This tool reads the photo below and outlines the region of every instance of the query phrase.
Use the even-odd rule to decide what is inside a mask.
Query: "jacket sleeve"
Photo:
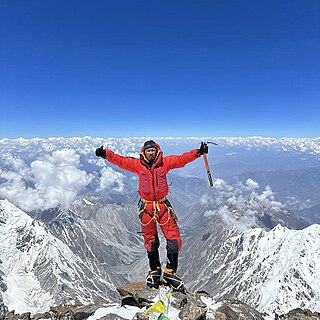
[[[105,149],[106,159],[107,160],[111,163],[123,169],[134,173],[138,173],[140,160],[136,158],[128,157],[124,157],[117,154],[111,151],[112,150]]]
[[[187,163],[191,162],[200,157],[199,151],[198,149],[194,149],[194,150],[184,153],[181,155],[172,155],[164,157],[164,162],[168,172],[170,170],[172,169],[184,167]]]

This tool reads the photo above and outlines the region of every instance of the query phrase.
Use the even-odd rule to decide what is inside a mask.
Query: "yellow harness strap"
[[[166,207],[169,214],[170,215],[172,216],[175,222],[178,222],[179,218],[172,207],[171,206],[167,206],[166,203],[164,203]]]
[[[168,207],[166,205],[166,207],[168,211],[168,219],[165,223],[161,224],[160,224],[158,219],[159,219],[158,213],[160,212],[160,208],[159,203],[163,203],[163,201],[167,198],[164,198],[158,201],[150,201],[142,199],[143,202],[144,200],[144,205],[142,209],[137,212],[141,213],[144,212],[148,203],[152,203],[153,205],[153,217],[145,224],[141,223],[143,222],[141,220],[140,222],[142,226],[146,226],[152,222],[152,220],[153,220],[161,226],[162,226],[168,223],[170,219],[170,212]]]

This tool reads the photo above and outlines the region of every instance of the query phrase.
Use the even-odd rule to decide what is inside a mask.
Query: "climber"
[[[160,145],[151,140],[145,142],[141,150],[140,158],[125,157],[121,156],[102,146],[96,150],[96,155],[105,159],[123,169],[137,174],[139,178],[139,191],[140,198],[138,206],[138,210],[144,243],[149,261],[150,270],[146,278],[146,282],[149,287],[158,287],[161,281],[161,276],[164,283],[169,285],[178,290],[184,289],[184,285],[181,277],[177,274],[178,262],[178,255],[182,245],[182,241],[177,223],[178,218],[171,204],[167,198],[168,192],[167,173],[172,169],[184,167],[188,163],[193,161],[202,155],[208,153],[208,147],[206,143],[201,143],[200,148],[186,152],[181,155],[175,155],[163,156]],[[167,263],[163,275],[159,255],[159,241],[157,227],[158,223],[166,239]]]

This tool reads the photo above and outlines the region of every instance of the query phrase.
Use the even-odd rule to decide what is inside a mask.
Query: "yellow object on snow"
[[[157,301],[146,310],[144,312],[145,314],[149,314],[149,319],[153,320],[157,319],[158,320],[169,320],[169,318],[167,317],[170,305],[171,291],[172,289],[168,287],[161,287],[158,296],[155,298],[159,300]]]
[[[148,314],[149,313],[153,312],[157,312],[161,314],[165,313],[166,307],[165,303],[161,300],[158,300],[157,302],[144,311],[144,313]]]

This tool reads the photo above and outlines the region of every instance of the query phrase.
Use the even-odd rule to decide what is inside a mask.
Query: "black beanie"
[[[149,148],[154,148],[158,149],[157,144],[156,145],[155,141],[151,140],[147,141],[144,143],[144,150],[148,149]]]

